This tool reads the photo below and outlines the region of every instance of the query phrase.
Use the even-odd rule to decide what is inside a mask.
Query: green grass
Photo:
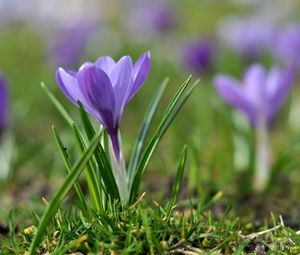
[[[128,208],[121,210],[121,205],[115,204],[104,214],[91,210],[86,214],[74,208],[70,208],[65,204],[58,212],[47,229],[47,233],[36,254],[68,254],[78,252],[82,254],[275,254],[298,254],[300,250],[300,237],[292,230],[282,224],[279,219],[273,225],[261,227],[258,231],[249,234],[249,230],[240,224],[240,220],[230,220],[225,216],[217,220],[208,210],[205,214],[196,209],[176,207],[172,209],[171,217],[168,216],[167,206],[162,206],[154,202],[147,202],[147,195]],[[24,254],[28,250],[36,231],[36,223],[30,226],[15,227],[12,222],[9,226],[9,233],[1,237],[0,242],[1,254]],[[35,223],[40,219],[34,218]]]

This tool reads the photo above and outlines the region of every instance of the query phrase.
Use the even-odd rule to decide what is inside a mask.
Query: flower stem
[[[126,171],[126,167],[122,150],[121,141],[121,137],[120,132],[117,131],[115,134],[110,134],[110,144],[109,148],[111,163],[113,171],[114,176],[117,184],[121,200],[123,204],[127,203],[129,198],[128,183],[128,179]]]
[[[271,150],[269,144],[269,138],[268,129],[266,121],[263,120],[265,119],[261,119],[257,124],[256,131],[256,163],[255,167],[254,186],[255,190],[260,192],[264,190],[269,180],[270,175],[270,171],[271,165],[270,166]]]

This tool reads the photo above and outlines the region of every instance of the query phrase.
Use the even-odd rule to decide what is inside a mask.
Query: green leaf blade
[[[169,78],[165,78],[162,83],[159,89],[152,99],[149,107],[145,115],[141,129],[137,140],[136,141],[129,164],[128,168],[128,172],[129,186],[131,186],[133,179],[133,178],[136,173],[138,163],[142,154],[142,150],[144,147],[145,141],[150,128],[151,124],[156,112],[157,112],[158,106],[164,93],[166,88],[169,81]]]
[[[52,125],[52,129],[54,137],[60,152],[62,158],[64,162],[66,168],[69,174],[71,171],[71,165],[69,159],[68,161],[68,156],[66,152],[65,147],[60,136],[59,135],[55,127],[53,126]],[[87,206],[84,196],[84,195],[79,184],[75,182],[74,187],[77,193],[80,203],[81,207],[86,211],[88,207]]]
[[[48,96],[56,108],[61,114],[62,116],[69,125],[72,126],[73,121],[69,114],[68,113],[62,105],[56,98],[53,94],[46,86],[42,81],[41,85],[42,89],[46,92],[47,96]]]
[[[131,186],[130,187],[130,203],[133,202],[137,194],[140,185],[141,179],[148,164],[151,157],[163,136],[176,116],[182,108],[185,103],[196,87],[199,82],[199,80],[196,81],[182,98],[181,98],[189,83],[191,79],[190,75],[182,84],[178,90],[169,104],[155,133],[152,137],[150,141],[144,151],[139,162],[135,176]]]

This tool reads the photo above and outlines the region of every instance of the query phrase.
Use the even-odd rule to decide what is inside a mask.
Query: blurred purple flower
[[[279,32],[277,36],[274,48],[274,53],[279,60],[280,60],[287,65],[290,66],[296,70],[300,70],[300,24],[296,26],[291,26]]]
[[[0,75],[0,137],[1,135],[6,127],[7,127],[8,117],[8,111],[9,97],[6,83],[4,77]]]
[[[212,65],[214,56],[214,46],[212,41],[205,39],[199,39],[195,41],[190,43],[186,46],[186,47],[184,51],[184,56],[183,56],[186,67],[196,73],[202,73],[210,69]]]
[[[80,59],[84,56],[89,38],[90,38],[94,30],[93,26],[89,23],[85,22],[76,22],[70,26],[64,27],[59,30],[56,36],[57,39],[50,51],[50,56],[51,62],[55,63],[55,65],[59,65],[69,67],[73,67],[79,63]]]
[[[143,15],[144,19],[148,26],[159,32],[164,32],[169,30],[175,27],[175,20],[173,16],[173,14],[169,6],[161,4],[160,5],[156,4],[151,5],[145,7],[141,13]]]
[[[270,45],[272,45],[275,33],[274,26],[269,22],[268,22],[254,18],[243,19],[239,18],[232,18],[220,24],[219,33],[222,39],[228,47],[236,51],[243,56],[250,59],[256,58],[258,56],[269,49]]]
[[[169,1],[145,0],[135,0],[137,1],[129,0],[127,7],[130,14],[126,15],[126,19],[124,22],[128,27],[129,29],[134,31],[134,34],[142,34],[142,38],[136,38],[140,40],[145,40],[152,39],[152,37],[156,35],[160,35],[170,31],[176,27],[177,23],[177,17],[175,13],[175,9],[173,5]]]
[[[124,56],[116,63],[111,57],[107,56],[100,57],[95,63],[87,62],[80,67],[78,72],[58,68],[56,74],[56,79],[61,89],[65,95],[72,103],[78,106],[77,101],[81,102],[87,112],[97,119],[106,129],[110,136],[116,158],[120,160],[120,145],[118,139],[118,134],[119,124],[125,107],[137,92],[140,88],[146,79],[150,70],[150,52],[145,52],[133,66],[131,56]]]
[[[291,69],[281,70],[277,68],[273,68],[268,74],[260,64],[253,64],[246,72],[242,82],[238,81],[231,77],[226,75],[219,75],[215,77],[214,82],[217,90],[223,100],[242,111],[247,117],[252,125],[255,126],[261,121],[265,123],[269,124],[283,103],[287,96],[291,87],[293,77]]]

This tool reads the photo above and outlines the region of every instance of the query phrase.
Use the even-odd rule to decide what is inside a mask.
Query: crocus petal
[[[248,98],[257,109],[262,108],[263,108],[267,100],[266,90],[265,86],[266,78],[266,73],[264,69],[261,65],[257,64],[254,64],[249,68],[245,74],[243,84],[244,82],[244,87],[246,94]]]
[[[79,101],[81,102],[85,110],[89,113],[93,115],[93,108],[83,95],[78,83],[77,77],[77,73],[75,71],[69,70],[65,70],[61,68],[58,68],[56,72],[56,79],[59,85],[59,86],[65,95],[65,96],[69,98],[70,101],[78,107],[79,107],[78,102]]]
[[[58,83],[59,86],[65,95],[73,104],[77,105],[77,101],[81,99],[82,96],[81,95],[80,89],[77,81],[76,76],[74,71],[69,71],[65,70],[62,68],[58,68],[56,72],[56,79]]]
[[[77,76],[79,85],[82,92],[86,100],[93,108],[92,115],[98,119],[106,128],[110,133],[113,130],[117,129],[117,124],[114,120],[115,104],[115,100],[113,91],[111,83],[109,78],[107,74],[95,64],[85,63],[79,70]]]
[[[96,62],[95,63],[96,65],[102,69],[105,73],[109,74],[110,72],[116,64],[116,62],[109,56],[105,56],[98,58]]]
[[[151,56],[149,51],[148,51],[141,56],[135,64],[133,68],[133,73],[132,75],[133,79],[133,83],[131,88],[130,89],[129,94],[127,100],[127,102],[129,102],[137,92],[140,88],[146,79],[149,73],[150,69],[150,58]]]
[[[255,124],[255,112],[251,103],[246,96],[241,86],[238,81],[235,80],[230,77],[223,75],[219,75],[214,79],[214,83],[216,88],[218,92],[225,102],[229,103],[233,106],[238,108],[244,112],[247,116],[252,124]]]
[[[266,91],[268,98],[270,98],[274,96],[279,88],[281,78],[282,74],[282,70],[281,70],[277,67],[273,67],[270,71],[267,78],[266,83]]]
[[[125,106],[127,93],[131,83],[132,83],[132,61],[130,57],[128,56],[123,56],[117,63],[110,73],[110,77],[112,85],[114,91],[116,106],[116,113],[115,113],[118,120],[120,120]]]
[[[271,71],[267,81],[267,85],[268,87],[273,89],[272,93],[269,97],[268,104],[268,109],[267,116],[268,122],[270,122],[281,106],[287,97],[289,92],[292,85],[293,76],[293,72],[291,68],[282,72],[278,70]]]

